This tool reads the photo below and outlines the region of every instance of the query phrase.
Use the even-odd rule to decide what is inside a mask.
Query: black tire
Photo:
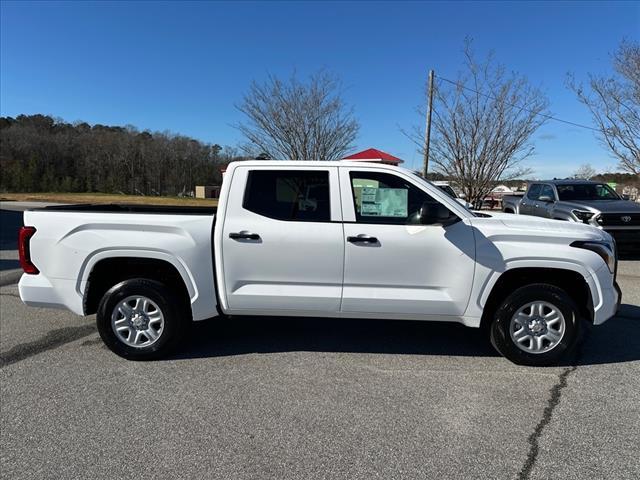
[[[509,360],[517,364],[532,366],[545,366],[557,364],[561,358],[570,354],[575,347],[579,336],[582,320],[579,310],[573,301],[564,290],[552,285],[539,283],[528,285],[517,289],[506,298],[495,312],[490,328],[490,340],[496,350]],[[554,342],[554,346],[544,353],[530,353],[517,346],[510,333],[511,321],[518,310],[531,302],[545,302],[554,306],[561,312],[564,319],[564,333],[559,342]],[[549,341],[547,348],[551,346]]]
[[[148,279],[138,278],[124,281],[114,286],[104,294],[99,304],[96,317],[99,334],[108,348],[121,357],[132,360],[148,360],[157,359],[165,356],[177,346],[190,316],[184,301],[180,301],[164,284]],[[130,346],[116,334],[112,325],[112,315],[119,305],[126,299],[133,296],[141,296],[151,300],[159,309],[164,321],[162,329],[156,340],[148,346]]]

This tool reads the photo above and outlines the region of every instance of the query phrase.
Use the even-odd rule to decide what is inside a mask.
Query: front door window
[[[388,173],[372,172],[363,172],[351,171],[350,175],[356,219],[356,223],[375,224],[396,224],[400,225],[415,224],[420,224],[420,209],[425,202],[434,202],[433,198],[423,191],[400,177]]]

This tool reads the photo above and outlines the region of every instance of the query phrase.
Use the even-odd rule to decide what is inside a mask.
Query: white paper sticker
[[[364,187],[361,193],[361,210],[360,214],[363,216],[373,216],[396,217],[405,218],[408,214],[408,189],[378,188]]]

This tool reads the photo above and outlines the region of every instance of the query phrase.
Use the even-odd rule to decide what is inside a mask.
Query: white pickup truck
[[[100,337],[115,353],[131,360],[161,357],[177,345],[186,323],[230,315],[297,316],[426,320],[459,322],[469,327],[486,327],[495,349],[514,362],[531,365],[553,364],[574,347],[582,323],[600,324],[615,314],[621,296],[615,280],[616,264],[615,246],[609,234],[592,226],[504,214],[473,214],[444,192],[409,171],[391,166],[346,162],[247,161],[230,164],[225,176],[217,209],[108,206],[59,206],[26,211],[19,241],[21,263],[25,271],[19,283],[20,298],[29,306],[67,308],[80,315],[96,314]]]

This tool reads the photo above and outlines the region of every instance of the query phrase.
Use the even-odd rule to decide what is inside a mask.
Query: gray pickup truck
[[[502,210],[507,213],[530,215],[566,221],[581,222],[605,230],[614,237],[620,251],[640,252],[640,204],[623,199],[607,183],[583,180],[565,180],[534,181],[529,183],[526,193],[522,196],[510,195],[503,197]]]

